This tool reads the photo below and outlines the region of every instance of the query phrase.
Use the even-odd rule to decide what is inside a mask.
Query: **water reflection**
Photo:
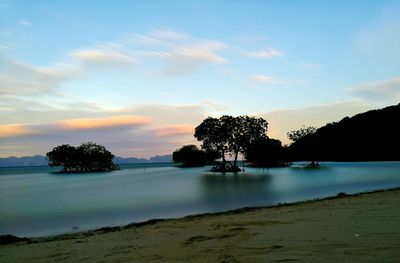
[[[5,233],[33,236],[68,232],[78,225],[80,230],[92,229],[97,227],[123,224],[156,218],[175,217],[191,214],[220,211],[249,206],[258,206],[316,198],[335,195],[340,192],[352,193],[400,186],[400,162],[377,162],[375,163],[323,163],[318,169],[309,169],[299,166],[266,169],[246,168],[246,173],[230,174],[208,173],[204,171],[207,167],[181,169],[166,165],[127,165],[121,170],[109,173],[93,174],[74,174],[66,176],[51,173],[54,169],[43,167],[5,168],[0,169],[0,234]]]
[[[202,198],[207,206],[218,209],[224,207],[224,208],[229,207],[229,208],[238,207],[238,204],[242,204],[246,206],[253,205],[260,200],[267,200],[272,197],[272,192],[270,188],[272,177],[269,173],[257,174],[242,173],[234,174],[225,174],[215,173],[213,174],[205,174],[201,176],[201,190]]]

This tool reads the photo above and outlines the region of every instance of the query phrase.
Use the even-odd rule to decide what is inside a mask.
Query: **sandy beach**
[[[398,262],[400,255],[400,190],[389,190],[342,197],[337,197],[264,208],[249,208],[222,213],[191,216],[186,218],[155,221],[114,228],[107,228],[81,233],[34,239],[0,246],[0,262],[177,262],[283,262],[290,261],[313,262]]]

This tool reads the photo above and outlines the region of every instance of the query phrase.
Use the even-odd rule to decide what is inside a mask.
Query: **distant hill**
[[[157,155],[155,156],[148,158],[150,159],[140,158],[130,157],[126,158],[120,157],[115,157],[114,159],[114,163],[119,164],[141,163],[155,163],[172,162],[172,155],[165,155],[159,156],[161,155]]]
[[[45,156],[39,155],[35,155],[35,156],[15,157],[0,158],[0,167],[4,167],[23,166],[43,166],[48,164],[48,162]]]
[[[8,167],[29,166],[47,166],[48,162],[45,156],[39,155],[34,156],[18,157],[12,157],[0,158],[0,167]],[[130,158],[116,157],[114,159],[114,163],[119,164],[142,163],[151,163],[168,162],[172,162],[172,155],[165,155],[161,156],[157,155],[148,159],[142,158],[128,157]]]
[[[289,148],[289,156],[294,160],[299,160],[338,161],[372,161],[395,160],[400,160],[400,104],[377,110],[372,110],[364,113],[358,114],[350,118],[346,117],[338,122],[330,123],[320,128],[313,134],[308,135],[293,143]]]
[[[148,161],[147,159],[141,158],[130,157],[126,158],[121,157],[117,156],[115,158],[114,156],[113,162],[116,164],[122,164],[139,163],[147,163]]]
[[[148,162],[153,163],[160,163],[173,162],[172,157],[172,155],[158,155],[151,157],[148,161]]]

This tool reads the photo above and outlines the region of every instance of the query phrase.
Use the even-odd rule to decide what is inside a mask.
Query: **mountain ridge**
[[[35,166],[47,166],[48,162],[46,157],[42,155],[34,155],[32,156],[28,156],[18,157],[12,156],[8,157],[0,158],[0,167],[12,167]],[[145,163],[153,163],[172,162],[172,155],[157,155],[151,157],[148,159],[144,158],[130,157],[122,157],[118,156],[114,157],[114,164],[122,164]]]

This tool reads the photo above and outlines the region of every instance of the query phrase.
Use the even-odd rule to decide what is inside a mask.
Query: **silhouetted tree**
[[[235,117],[224,115],[218,119],[209,117],[203,121],[200,125],[196,127],[194,136],[200,141],[202,141],[202,149],[206,150],[211,150],[219,153],[219,156],[222,160],[222,164],[215,170],[222,171],[240,171],[237,165],[237,161],[239,153],[245,154],[247,149],[253,142],[267,138],[266,132],[268,127],[268,123],[264,119],[246,116]],[[226,164],[226,160],[225,155],[228,153],[234,155],[234,162],[232,166],[228,168]]]
[[[310,126],[308,127],[304,126],[298,130],[294,130],[290,132],[287,133],[288,138],[293,141],[292,145],[300,145],[305,143],[308,145],[307,149],[304,149],[302,155],[307,158],[310,162],[309,166],[311,167],[315,167],[319,166],[318,161],[318,153],[317,155],[318,148],[317,141],[317,137],[313,136],[312,135],[318,130],[314,127]],[[295,148],[297,146],[295,146],[291,148]]]
[[[79,167],[78,163],[79,161],[76,155],[76,149],[75,147],[68,144],[64,144],[53,148],[54,149],[46,154],[46,155],[49,161],[48,165],[52,167],[59,166],[63,166],[63,172],[67,172],[74,171]]]
[[[313,133],[291,144],[289,148],[291,159],[299,161],[311,160],[326,161],[381,161],[400,160],[400,142],[399,138],[400,130],[400,126],[397,120],[400,115],[400,104],[366,112],[358,114],[352,117],[346,117],[338,122],[330,123],[318,129]]]
[[[208,149],[204,150],[203,150],[205,154],[206,164],[207,164],[211,165],[215,163],[215,162],[219,157],[219,153],[216,151]]]
[[[286,166],[288,162],[285,160],[287,159],[286,154],[286,148],[282,146],[281,140],[267,138],[257,141],[253,142],[249,147],[246,153],[246,161],[250,163],[254,166],[263,167],[273,167]]]
[[[230,128],[231,130],[230,136],[228,142],[230,151],[234,154],[234,162],[233,167],[237,167],[237,161],[239,153],[246,155],[248,150],[251,145],[258,141],[266,140],[267,136],[266,134],[268,127],[267,121],[261,118],[258,118],[246,116],[239,116],[235,118],[231,117],[232,118],[231,122],[232,124]]]
[[[316,128],[311,126],[307,127],[304,126],[298,130],[294,130],[287,133],[288,138],[294,142],[298,141],[299,140],[308,135],[315,133],[315,132],[317,129]]]
[[[201,124],[195,128],[195,132],[194,136],[198,141],[202,141],[202,149],[209,151],[219,152],[219,158],[222,158],[222,164],[225,168],[226,164],[226,160],[225,155],[229,149],[228,145],[229,133],[229,127],[227,127],[228,123],[223,123],[217,118],[209,117],[203,120]]]
[[[114,155],[105,148],[104,146],[96,144],[92,142],[87,142],[89,143],[84,143],[78,147],[71,146],[67,144],[55,147],[52,151],[48,152],[46,155],[49,161],[49,166],[53,167],[56,166],[63,166],[62,172],[85,172],[106,171],[110,171],[118,169],[119,167],[113,163]]]
[[[206,157],[206,153],[198,148],[196,145],[186,145],[173,152],[172,157],[174,162],[178,163],[182,163],[181,167],[190,167],[203,166],[207,163]]]

